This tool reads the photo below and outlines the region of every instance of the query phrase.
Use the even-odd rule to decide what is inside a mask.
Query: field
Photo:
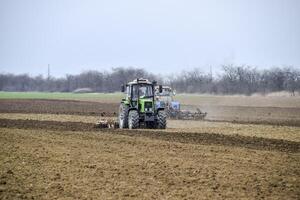
[[[177,97],[184,105],[185,110],[199,107],[208,113],[206,121],[191,121],[169,120],[167,130],[128,130],[98,129],[93,125],[101,118],[116,118],[121,94],[79,94],[23,93],[0,93],[0,199],[300,199],[300,97],[267,97],[179,95]]]

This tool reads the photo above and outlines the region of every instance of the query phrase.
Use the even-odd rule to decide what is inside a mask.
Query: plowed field
[[[196,107],[200,107],[204,111],[208,112],[206,119],[210,121],[220,121],[240,123],[285,125],[294,126],[300,126],[300,107],[282,107],[259,107],[258,105],[254,106],[232,106],[220,105],[202,105],[198,106],[192,105],[184,105],[182,109],[195,110]],[[0,113],[18,113],[63,114],[81,115],[90,116],[97,116],[116,117],[118,112],[118,103],[106,103],[82,101],[60,100],[17,100],[0,100]]]
[[[209,121],[202,122],[170,120],[166,130],[149,130],[141,129],[135,130],[101,129],[95,128],[94,124],[101,117],[115,117],[118,107],[117,103],[105,103],[80,101],[32,100],[0,100],[0,199],[264,199],[300,199],[300,141],[299,112],[293,108],[253,107],[238,107],[232,109],[233,113],[248,110],[248,118],[244,113],[240,115],[236,114],[237,119],[228,111],[224,111],[219,107],[213,107]],[[267,109],[271,114],[259,114]],[[277,112],[281,114],[277,118],[272,115]],[[224,113],[218,114],[214,110]]]
[[[102,115],[107,116],[116,116],[118,109],[118,104],[114,103],[102,103],[83,101],[59,100],[0,100],[0,113],[39,113],[62,114],[85,115],[100,116]]]

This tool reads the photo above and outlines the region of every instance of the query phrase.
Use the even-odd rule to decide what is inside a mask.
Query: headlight
[[[145,111],[148,112],[152,112],[154,110],[151,108],[145,108]]]

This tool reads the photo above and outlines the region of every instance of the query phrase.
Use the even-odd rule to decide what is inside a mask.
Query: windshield
[[[139,98],[138,97],[138,93],[140,97],[140,98],[144,98],[151,97],[153,96],[152,85],[146,84],[141,84],[139,85],[133,85],[132,88],[132,94],[133,99]]]

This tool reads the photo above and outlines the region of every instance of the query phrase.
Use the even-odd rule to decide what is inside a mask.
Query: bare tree
[[[205,74],[198,68],[188,71],[183,71],[178,74],[171,74],[163,78],[160,76],[152,74],[143,69],[128,67],[130,68],[117,67],[119,68],[113,68],[109,71],[86,71],[76,75],[67,75],[63,78],[48,77],[44,78],[42,75],[31,77],[26,74],[19,75],[7,74],[0,74],[0,90],[5,91],[48,91],[71,92],[79,88],[89,88],[93,91],[98,92],[114,92],[120,90],[120,85],[137,78],[141,77],[146,78],[170,85],[179,92],[198,93],[242,94],[249,95],[258,92],[266,93],[280,91],[289,91],[293,95],[300,90],[300,70],[292,67],[278,68],[278,67],[267,70],[258,71],[257,69],[249,66],[242,66],[224,65],[221,73],[214,77],[211,73]]]

